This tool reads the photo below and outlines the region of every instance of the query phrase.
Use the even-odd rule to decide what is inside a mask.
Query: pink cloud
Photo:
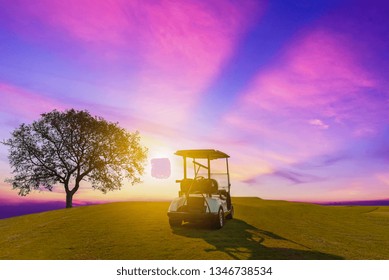
[[[322,121],[323,120],[317,119],[312,119],[308,121],[308,123],[321,129],[328,129],[329,127],[330,126]]]
[[[38,93],[8,84],[2,83],[0,81],[0,98],[2,107],[1,111],[6,113],[14,117],[18,116],[30,120],[37,117],[42,113],[56,109],[60,110],[64,109],[64,105],[57,101]]]
[[[323,28],[315,27],[297,35],[279,55],[269,68],[261,69],[242,93],[233,111],[228,113],[223,119],[223,125],[225,125],[224,138],[234,142],[240,139],[254,139],[245,144],[261,152],[259,157],[275,169],[293,163],[308,161],[312,158],[325,154],[335,153],[349,144],[352,137],[362,137],[374,133],[377,129],[378,115],[384,111],[385,104],[368,94],[369,90],[378,88],[381,86],[372,74],[364,69],[359,62],[359,53],[353,49],[354,41],[346,35],[341,36],[336,32]],[[270,151],[292,161],[287,162],[267,156],[265,151]],[[233,135],[228,131],[234,131]]]
[[[111,93],[116,99],[124,97],[127,108],[148,119],[157,119],[162,122],[181,123],[187,119],[203,92],[217,76],[225,63],[232,54],[240,39],[250,27],[252,22],[262,15],[265,4],[250,0],[237,2],[217,0],[209,1],[112,1],[92,1],[88,0],[56,1],[39,1],[39,7],[27,1],[19,1],[19,9],[12,11],[20,18],[12,23],[14,29],[22,36],[47,47],[57,44],[51,38],[60,34],[67,45],[74,44],[76,48],[81,47],[87,50],[79,60],[89,63],[105,60],[125,63],[127,69],[136,69],[136,72],[128,70],[128,88]],[[61,54],[76,55],[72,53],[72,48],[56,47],[61,49]],[[41,34],[39,25],[44,25],[48,32]],[[39,24],[30,24],[33,20]]]
[[[217,76],[226,60],[231,56],[237,43],[249,25],[250,19],[259,9],[251,2],[244,2],[239,4],[228,2],[209,2],[187,1],[172,4],[164,1],[158,6],[145,6],[146,19],[149,33],[143,34],[143,43],[146,49],[143,53],[144,65],[140,70],[140,75],[135,102],[142,109],[142,113],[151,118],[157,117],[164,121],[172,123],[179,123],[191,116],[190,112],[194,108],[202,93]]]
[[[358,63],[358,52],[353,50],[353,41],[349,38],[323,28],[316,28],[304,33],[291,42],[288,48],[284,50],[272,67],[264,71],[259,72],[243,94],[240,102],[241,110],[253,112],[257,110],[263,110],[268,113],[274,113],[284,117],[293,114],[293,119],[306,118],[306,122],[312,124],[311,120],[315,120],[319,117],[326,118],[332,118],[334,122],[340,123],[349,121],[358,122],[363,126],[364,118],[369,117],[354,111],[358,109],[374,112],[376,108],[380,108],[380,101],[369,96],[365,91],[379,87],[377,80]],[[324,120],[320,119],[321,123],[326,124],[321,128],[330,127]]]
[[[348,39],[336,33],[323,29],[316,29],[296,39],[281,56],[276,66],[264,72],[259,73],[245,94],[248,103],[253,103],[268,110],[277,109],[281,106],[292,106],[296,108],[309,108],[313,107],[327,110],[327,114],[331,114],[330,110],[325,107],[335,102],[342,101],[342,98],[358,98],[358,91],[376,86],[374,79],[358,64],[357,55],[353,50],[352,43]]]
[[[4,182],[3,183],[4,177],[1,177],[0,186],[0,204],[8,204],[6,203],[14,204],[28,202],[32,202],[47,201],[55,199],[60,200],[64,199],[65,195],[63,193],[53,192],[43,192],[35,191],[31,192],[28,196],[19,196],[17,190],[12,190],[12,185]],[[12,176],[10,174],[7,178]]]
[[[134,27],[130,22],[126,20],[126,10],[121,8],[127,4],[134,6],[135,2],[114,1],[110,0],[104,1],[80,0],[58,1],[44,0],[37,3],[21,0],[16,0],[9,8],[14,15],[13,20],[10,24],[21,35],[35,41],[50,39],[50,34],[46,32],[43,34],[39,32],[39,24],[52,28],[50,32],[61,32],[61,36],[69,36],[88,44],[92,44],[96,47],[100,48],[103,44],[113,46],[125,45],[127,41],[126,38]]]

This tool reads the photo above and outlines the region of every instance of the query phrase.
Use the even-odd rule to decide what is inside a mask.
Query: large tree
[[[13,189],[19,190],[19,195],[26,196],[33,190],[47,189],[51,191],[56,184],[63,184],[66,194],[66,207],[71,209],[73,196],[78,190],[82,181],[89,181],[92,187],[104,192],[121,189],[123,179],[127,178],[132,184],[140,182],[140,178],[144,170],[143,166],[146,159],[147,149],[140,145],[139,132],[131,133],[119,127],[117,123],[111,123],[100,117],[93,117],[86,111],[79,111],[73,109],[62,112],[55,110],[41,115],[41,118],[31,124],[23,124],[13,131],[11,138],[2,142],[9,147],[9,160],[12,168],[13,178],[5,180],[13,185]]]

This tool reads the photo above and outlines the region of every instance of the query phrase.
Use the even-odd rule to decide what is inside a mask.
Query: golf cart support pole
[[[207,158],[208,164],[208,179],[212,178],[211,177],[211,173],[210,175],[211,169],[210,162],[210,158],[209,157]]]
[[[184,167],[184,179],[187,179],[187,163],[186,156],[183,156],[183,160],[184,164],[183,163]]]
[[[228,158],[226,158],[226,164],[227,170],[228,184],[228,191],[230,194],[230,185],[231,187],[230,181],[229,166],[228,162]]]

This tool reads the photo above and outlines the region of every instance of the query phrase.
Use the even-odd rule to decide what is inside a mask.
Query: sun
[[[163,146],[155,146],[149,148],[149,156],[151,171],[150,169],[151,174],[150,174],[152,178],[159,179],[165,179],[170,178],[172,171],[172,162],[174,162],[174,152],[176,151],[169,147]]]

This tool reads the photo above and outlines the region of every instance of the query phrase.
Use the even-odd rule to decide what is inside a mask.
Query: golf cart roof
[[[212,149],[194,149],[192,150],[180,150],[176,151],[175,155],[192,158],[201,159],[207,159],[209,158],[211,160],[223,158],[229,158],[229,155],[226,154],[220,151]]]

